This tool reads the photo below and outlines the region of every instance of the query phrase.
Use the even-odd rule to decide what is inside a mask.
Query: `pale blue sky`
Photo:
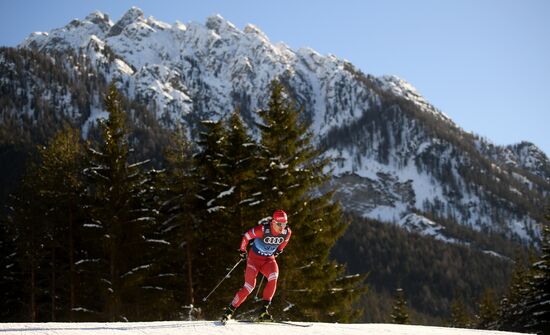
[[[203,24],[209,15],[220,14],[241,29],[248,23],[256,24],[274,42],[284,42],[293,48],[310,47],[325,55],[330,53],[350,61],[364,72],[376,75],[395,74],[411,83],[432,103],[449,116],[461,127],[486,137],[498,144],[510,144],[525,140],[531,141],[550,154],[550,48],[550,1],[546,0],[310,0],[173,0],[132,1],[128,0],[0,0],[0,46],[15,46],[33,31],[46,31],[63,26],[74,18],[83,18],[92,11],[99,10],[108,14],[114,22],[132,5],[144,10],[146,16],[152,16],[167,23],[195,21]]]

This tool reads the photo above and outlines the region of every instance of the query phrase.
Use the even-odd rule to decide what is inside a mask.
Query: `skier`
[[[272,316],[267,312],[275,292],[279,270],[275,258],[280,255],[287,244],[291,236],[291,230],[287,225],[287,214],[282,210],[276,210],[273,214],[272,218],[263,222],[247,231],[243,236],[239,251],[240,251],[240,257],[247,260],[247,264],[245,272],[245,282],[243,288],[238,291],[230,305],[225,310],[222,319],[224,323],[232,317],[235,311],[245,300],[255,287],[257,274],[260,272],[266,277],[268,281],[263,291],[262,301],[263,305],[260,311],[258,320],[263,321],[273,321]],[[247,253],[247,246],[251,240],[254,240],[250,253]]]

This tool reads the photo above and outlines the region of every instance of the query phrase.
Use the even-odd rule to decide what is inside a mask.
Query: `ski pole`
[[[222,279],[213,289],[207,296],[203,298],[203,302],[206,302],[209,297],[221,284],[225,279],[229,278],[231,273],[243,260],[243,258],[241,258],[231,269]]]
[[[258,286],[258,288],[256,294],[254,298],[255,301],[259,301],[258,295],[262,285],[265,278],[265,276],[262,276],[261,280]]]

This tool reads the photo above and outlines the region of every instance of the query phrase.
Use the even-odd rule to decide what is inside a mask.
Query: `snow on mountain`
[[[65,27],[47,33],[33,34],[19,46],[37,49],[47,52],[71,49],[78,52],[84,52],[97,63],[108,79],[114,79],[129,84],[128,94],[132,97],[154,98],[164,110],[172,110],[171,123],[180,122],[191,107],[197,108],[209,117],[217,119],[245,101],[235,101],[235,97],[243,95],[252,96],[246,109],[253,110],[263,107],[270,81],[285,74],[292,74],[292,84],[302,101],[313,99],[313,104],[307,112],[312,116],[318,116],[315,123],[320,130],[327,130],[334,125],[340,125],[357,116],[368,106],[352,105],[344,114],[336,104],[340,100],[354,99],[369,92],[354,92],[348,83],[346,97],[332,87],[352,80],[351,75],[343,70],[344,62],[332,56],[324,57],[310,49],[301,49],[295,52],[283,44],[273,45],[264,33],[251,24],[241,31],[218,15],[209,17],[205,25],[194,23],[168,25],[151,18],[145,19],[141,10],[133,7],[114,25],[109,21],[100,21],[101,27],[93,28],[94,22],[90,18],[109,17],[105,14],[95,13],[82,21],[74,20]],[[105,67],[105,61],[112,57],[113,67]],[[328,108],[329,115],[317,115]]]
[[[444,227],[440,225],[435,222],[417,214],[412,213],[405,216],[399,221],[399,225],[410,231],[418,233],[425,236],[431,236],[435,238],[446,242],[453,243],[463,244],[465,243],[455,239],[447,237],[444,232]]]
[[[31,48],[46,53],[70,50],[84,55],[104,77],[115,82],[131,98],[147,103],[164,126],[171,127],[182,122],[193,128],[199,119],[219,120],[238,107],[245,122],[253,127],[257,117],[255,111],[266,106],[271,81],[277,78],[289,86],[293,96],[304,109],[304,118],[311,121],[316,142],[332,160],[333,184],[345,208],[362,216],[397,223],[410,222],[412,212],[428,212],[468,226],[476,230],[490,229],[529,241],[539,235],[537,225],[541,217],[524,198],[540,200],[550,192],[550,163],[547,157],[533,145],[522,144],[508,147],[498,147],[463,131],[447,116],[432,105],[410,84],[395,76],[375,77],[363,74],[348,62],[331,55],[324,56],[309,48],[294,50],[282,43],[275,44],[256,26],[249,24],[242,31],[219,15],[210,16],[204,25],[195,22],[167,24],[150,17],[146,19],[141,9],[133,7],[114,24],[105,13],[94,12],[82,20],[74,20],[64,27],[45,33],[33,33],[18,47]],[[88,119],[83,122],[84,131],[101,115],[100,106],[94,105]],[[518,169],[508,171],[510,164]]]
[[[405,325],[383,324],[354,324],[298,323],[304,325],[312,325],[308,327],[300,327],[282,324],[264,324],[242,323],[231,321],[225,326],[213,321],[189,321],[187,322],[147,322],[125,323],[5,323],[0,326],[0,332],[6,335],[21,334],[29,335],[48,334],[65,335],[63,334],[81,335],[93,333],[95,335],[111,334],[132,335],[153,335],[157,334],[168,335],[174,334],[215,335],[223,334],[230,335],[237,335],[245,333],[272,335],[288,334],[303,335],[313,334],[318,335],[338,335],[342,334],[351,335],[361,335],[365,334],[378,335],[414,335],[418,334],[433,335],[511,335],[520,333],[451,328]]]
[[[401,96],[413,102],[417,105],[422,109],[432,114],[437,118],[445,121],[454,124],[450,118],[430,104],[411,84],[396,76],[382,76],[379,80],[381,83],[382,89],[389,91],[398,96]]]
[[[550,181],[550,167],[549,160],[545,153],[540,150],[537,146],[532,143],[524,141],[513,145],[501,146],[496,145],[489,140],[484,138],[477,138],[476,144],[480,152],[490,157],[501,165],[515,167],[529,172],[547,181]],[[519,180],[527,184],[531,184],[531,182],[518,175]],[[528,185],[532,188],[533,185]]]
[[[75,19],[62,28],[55,29],[48,33],[40,32],[33,33],[27,40],[29,42],[28,47],[36,47],[59,50],[74,49],[74,46],[82,47],[87,44],[91,36],[104,36],[106,32],[110,29],[113,24],[105,14],[98,12],[94,12],[89,15],[82,21]]]

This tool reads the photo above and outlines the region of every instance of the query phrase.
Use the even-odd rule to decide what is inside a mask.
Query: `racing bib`
[[[264,224],[264,236],[261,238],[257,238],[254,240],[253,249],[258,255],[266,256],[270,256],[274,254],[277,249],[285,240],[288,234],[288,229],[285,227],[281,233],[275,236],[272,232],[269,223]]]

